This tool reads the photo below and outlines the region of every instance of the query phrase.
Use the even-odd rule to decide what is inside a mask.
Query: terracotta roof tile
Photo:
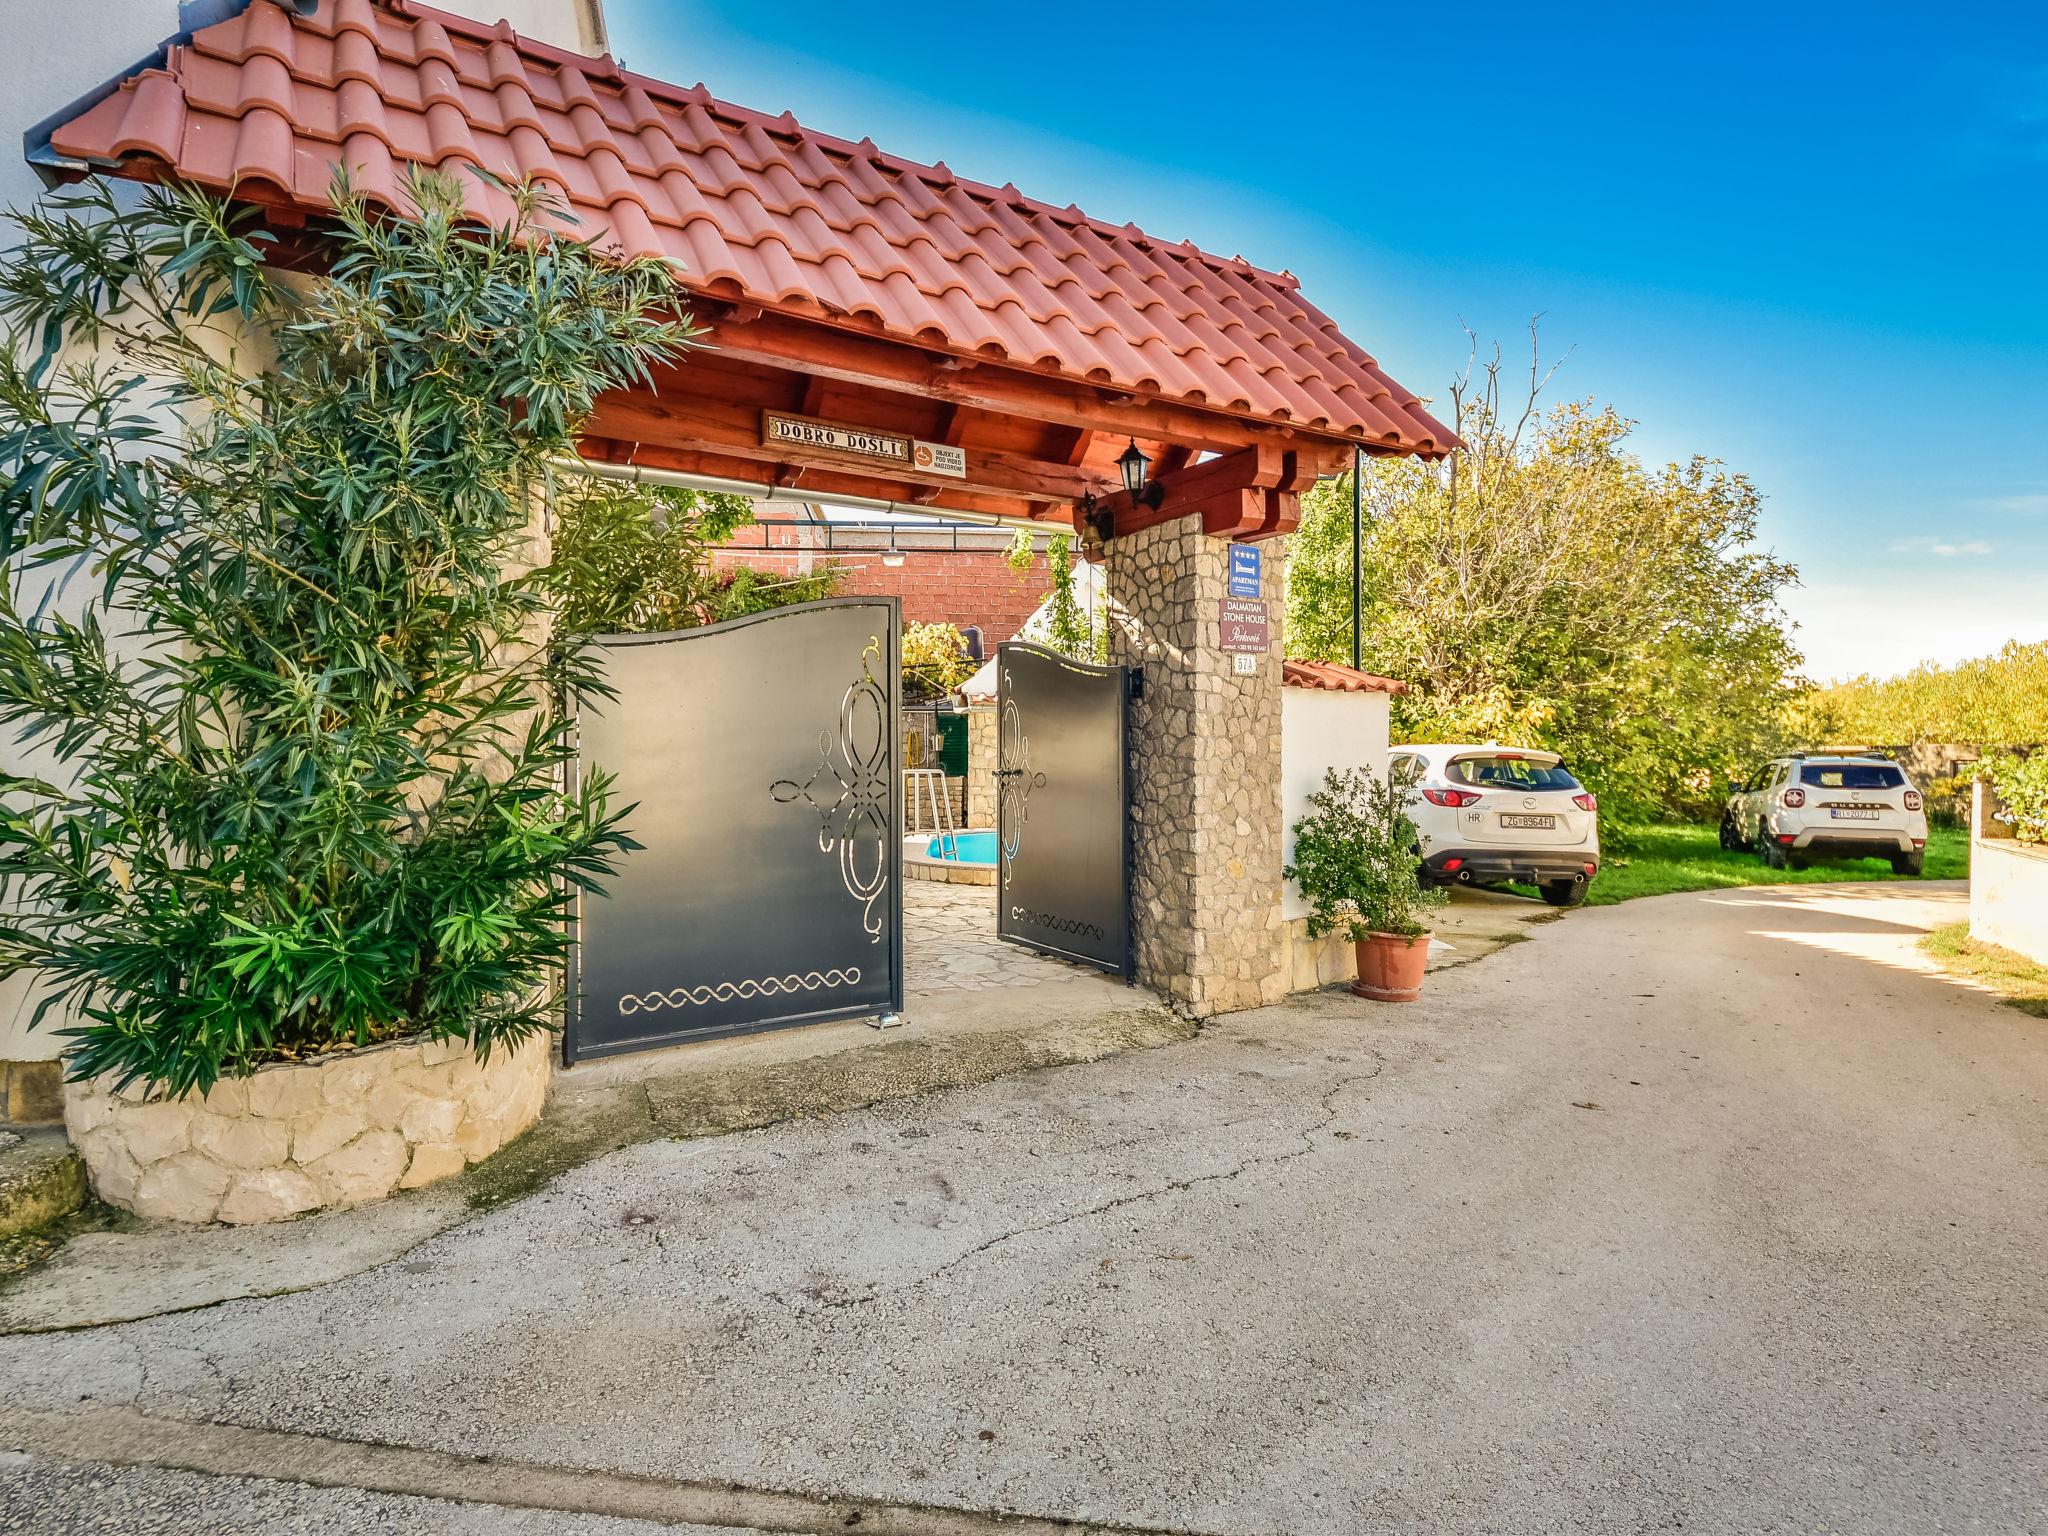
[[[304,207],[324,207],[333,165],[347,163],[367,195],[395,203],[403,162],[546,180],[563,190],[585,236],[681,263],[686,286],[1010,364],[1427,455],[1447,451],[1452,435],[1300,294],[1296,279],[1027,198],[1013,186],[990,187],[856,143],[642,76],[409,0],[322,0],[310,18],[264,2],[198,33],[51,136],[57,153],[108,167],[138,156],[217,189],[267,180]],[[477,215],[501,218],[504,198],[477,178],[464,178]]]
[[[1282,661],[1282,684],[1286,686],[1324,691],[1399,694],[1409,691],[1408,683],[1357,670],[1340,664],[1293,660]]]

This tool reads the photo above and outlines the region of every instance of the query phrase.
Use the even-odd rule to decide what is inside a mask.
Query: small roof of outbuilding
[[[1282,663],[1282,686],[1334,692],[1400,694],[1409,692],[1409,683],[1369,673],[1339,664],[1289,659]]]
[[[41,160],[144,176],[166,174],[315,211],[326,208],[333,167],[346,163],[364,194],[401,208],[403,167],[472,165],[499,177],[553,183],[588,233],[636,254],[674,258],[689,289],[912,344],[1365,444],[1370,450],[1442,456],[1455,437],[1302,294],[1295,278],[1120,226],[908,159],[715,99],[705,87],[674,86],[583,56],[408,0],[320,0],[310,17],[258,0],[240,14],[203,29],[52,132]],[[472,174],[462,178],[472,212],[498,223],[510,213],[503,192]]]

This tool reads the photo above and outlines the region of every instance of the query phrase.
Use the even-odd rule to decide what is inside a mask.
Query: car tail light
[[[1597,810],[1597,799],[1592,793],[1581,793],[1573,797],[1573,803],[1583,810],[1593,812]]]
[[[1788,808],[1795,809],[1803,807],[1806,802],[1806,794],[1802,788],[1794,787],[1785,790],[1781,797],[1783,805]]]
[[[1462,857],[1455,856],[1445,860],[1441,866],[1443,871],[1447,873],[1453,873],[1461,869],[1465,861]]]
[[[1926,839],[1915,838],[1911,840],[1916,849],[1925,847]]]
[[[1919,792],[1909,788],[1904,794],[1903,799],[1904,807],[1907,811],[1916,812],[1921,811],[1923,802]]]
[[[1452,789],[1441,789],[1425,788],[1422,792],[1426,800],[1436,805],[1454,808],[1460,808],[1478,803],[1481,797],[1475,792]]]
[[[1797,836],[1796,834],[1787,833],[1777,835],[1777,842],[1784,846],[1791,846],[1795,844]]]

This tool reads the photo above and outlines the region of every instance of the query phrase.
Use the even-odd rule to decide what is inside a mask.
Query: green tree
[[[1799,661],[1778,597],[1797,571],[1754,546],[1760,500],[1749,479],[1703,457],[1649,469],[1627,448],[1632,422],[1587,401],[1540,409],[1541,380],[1532,372],[1527,401],[1503,409],[1497,359],[1474,398],[1453,391],[1463,450],[1441,465],[1410,459],[1368,459],[1365,474],[1363,665],[1409,682],[1414,690],[1393,702],[1403,740],[1496,740],[1555,749],[1624,816],[1707,811],[1726,778],[1785,740]],[[1290,651],[1306,659],[1349,660],[1351,643],[1351,480],[1347,474],[1309,492],[1288,568],[1287,627]]]
[[[1814,745],[1854,743],[1894,746],[1923,742],[1985,746],[2048,744],[2048,642],[2027,645],[2011,641],[1995,656],[1974,659],[1951,666],[1921,665],[1900,676],[1878,680],[1864,675],[1817,689],[1802,705],[1802,735]]]
[[[515,186],[510,227],[476,229],[453,182],[425,175],[409,182],[415,217],[387,218],[337,183],[326,274],[304,283],[275,280],[253,214],[190,189],[152,188],[127,212],[101,187],[18,218],[22,240],[0,274],[0,553],[0,720],[55,758],[56,772],[0,774],[0,973],[34,967],[80,1020],[73,1073],[159,1081],[179,1095],[278,1058],[412,1032],[470,1041],[481,1056],[548,1026],[571,892],[596,888],[628,840],[599,773],[570,794],[558,787],[568,752],[549,702],[566,689],[603,689],[575,636],[549,647],[545,583],[515,571],[550,458],[570,450],[595,398],[679,357],[691,335],[665,264],[618,261],[551,232],[545,194]],[[36,605],[33,587],[67,571],[90,589],[81,614]]]
[[[843,577],[843,568],[830,565],[794,578],[774,578],[748,567],[720,567],[713,558],[737,530],[754,522],[753,503],[743,495],[624,483],[592,478],[563,486],[557,501],[552,564],[540,577],[558,608],[557,624],[563,632],[577,635],[661,633],[832,596]]]

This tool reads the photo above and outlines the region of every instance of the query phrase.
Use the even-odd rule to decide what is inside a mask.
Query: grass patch
[[[1708,889],[1850,881],[1913,881],[1916,877],[1894,875],[1885,859],[1862,859],[1819,862],[1804,870],[1769,869],[1755,853],[1721,850],[1713,825],[1661,824],[1616,829],[1609,833],[1614,850],[1604,858],[1585,902],[1590,906],[1609,905],[1638,897]],[[1931,828],[1922,879],[1962,879],[1968,874],[1968,835],[1959,829]],[[1512,887],[1533,897],[1533,887]]]
[[[1921,939],[1921,947],[1949,973],[1978,982],[2000,993],[2007,1004],[2033,1016],[2048,1019],[2048,969],[2010,950],[1971,938],[1967,921],[1936,928]]]

